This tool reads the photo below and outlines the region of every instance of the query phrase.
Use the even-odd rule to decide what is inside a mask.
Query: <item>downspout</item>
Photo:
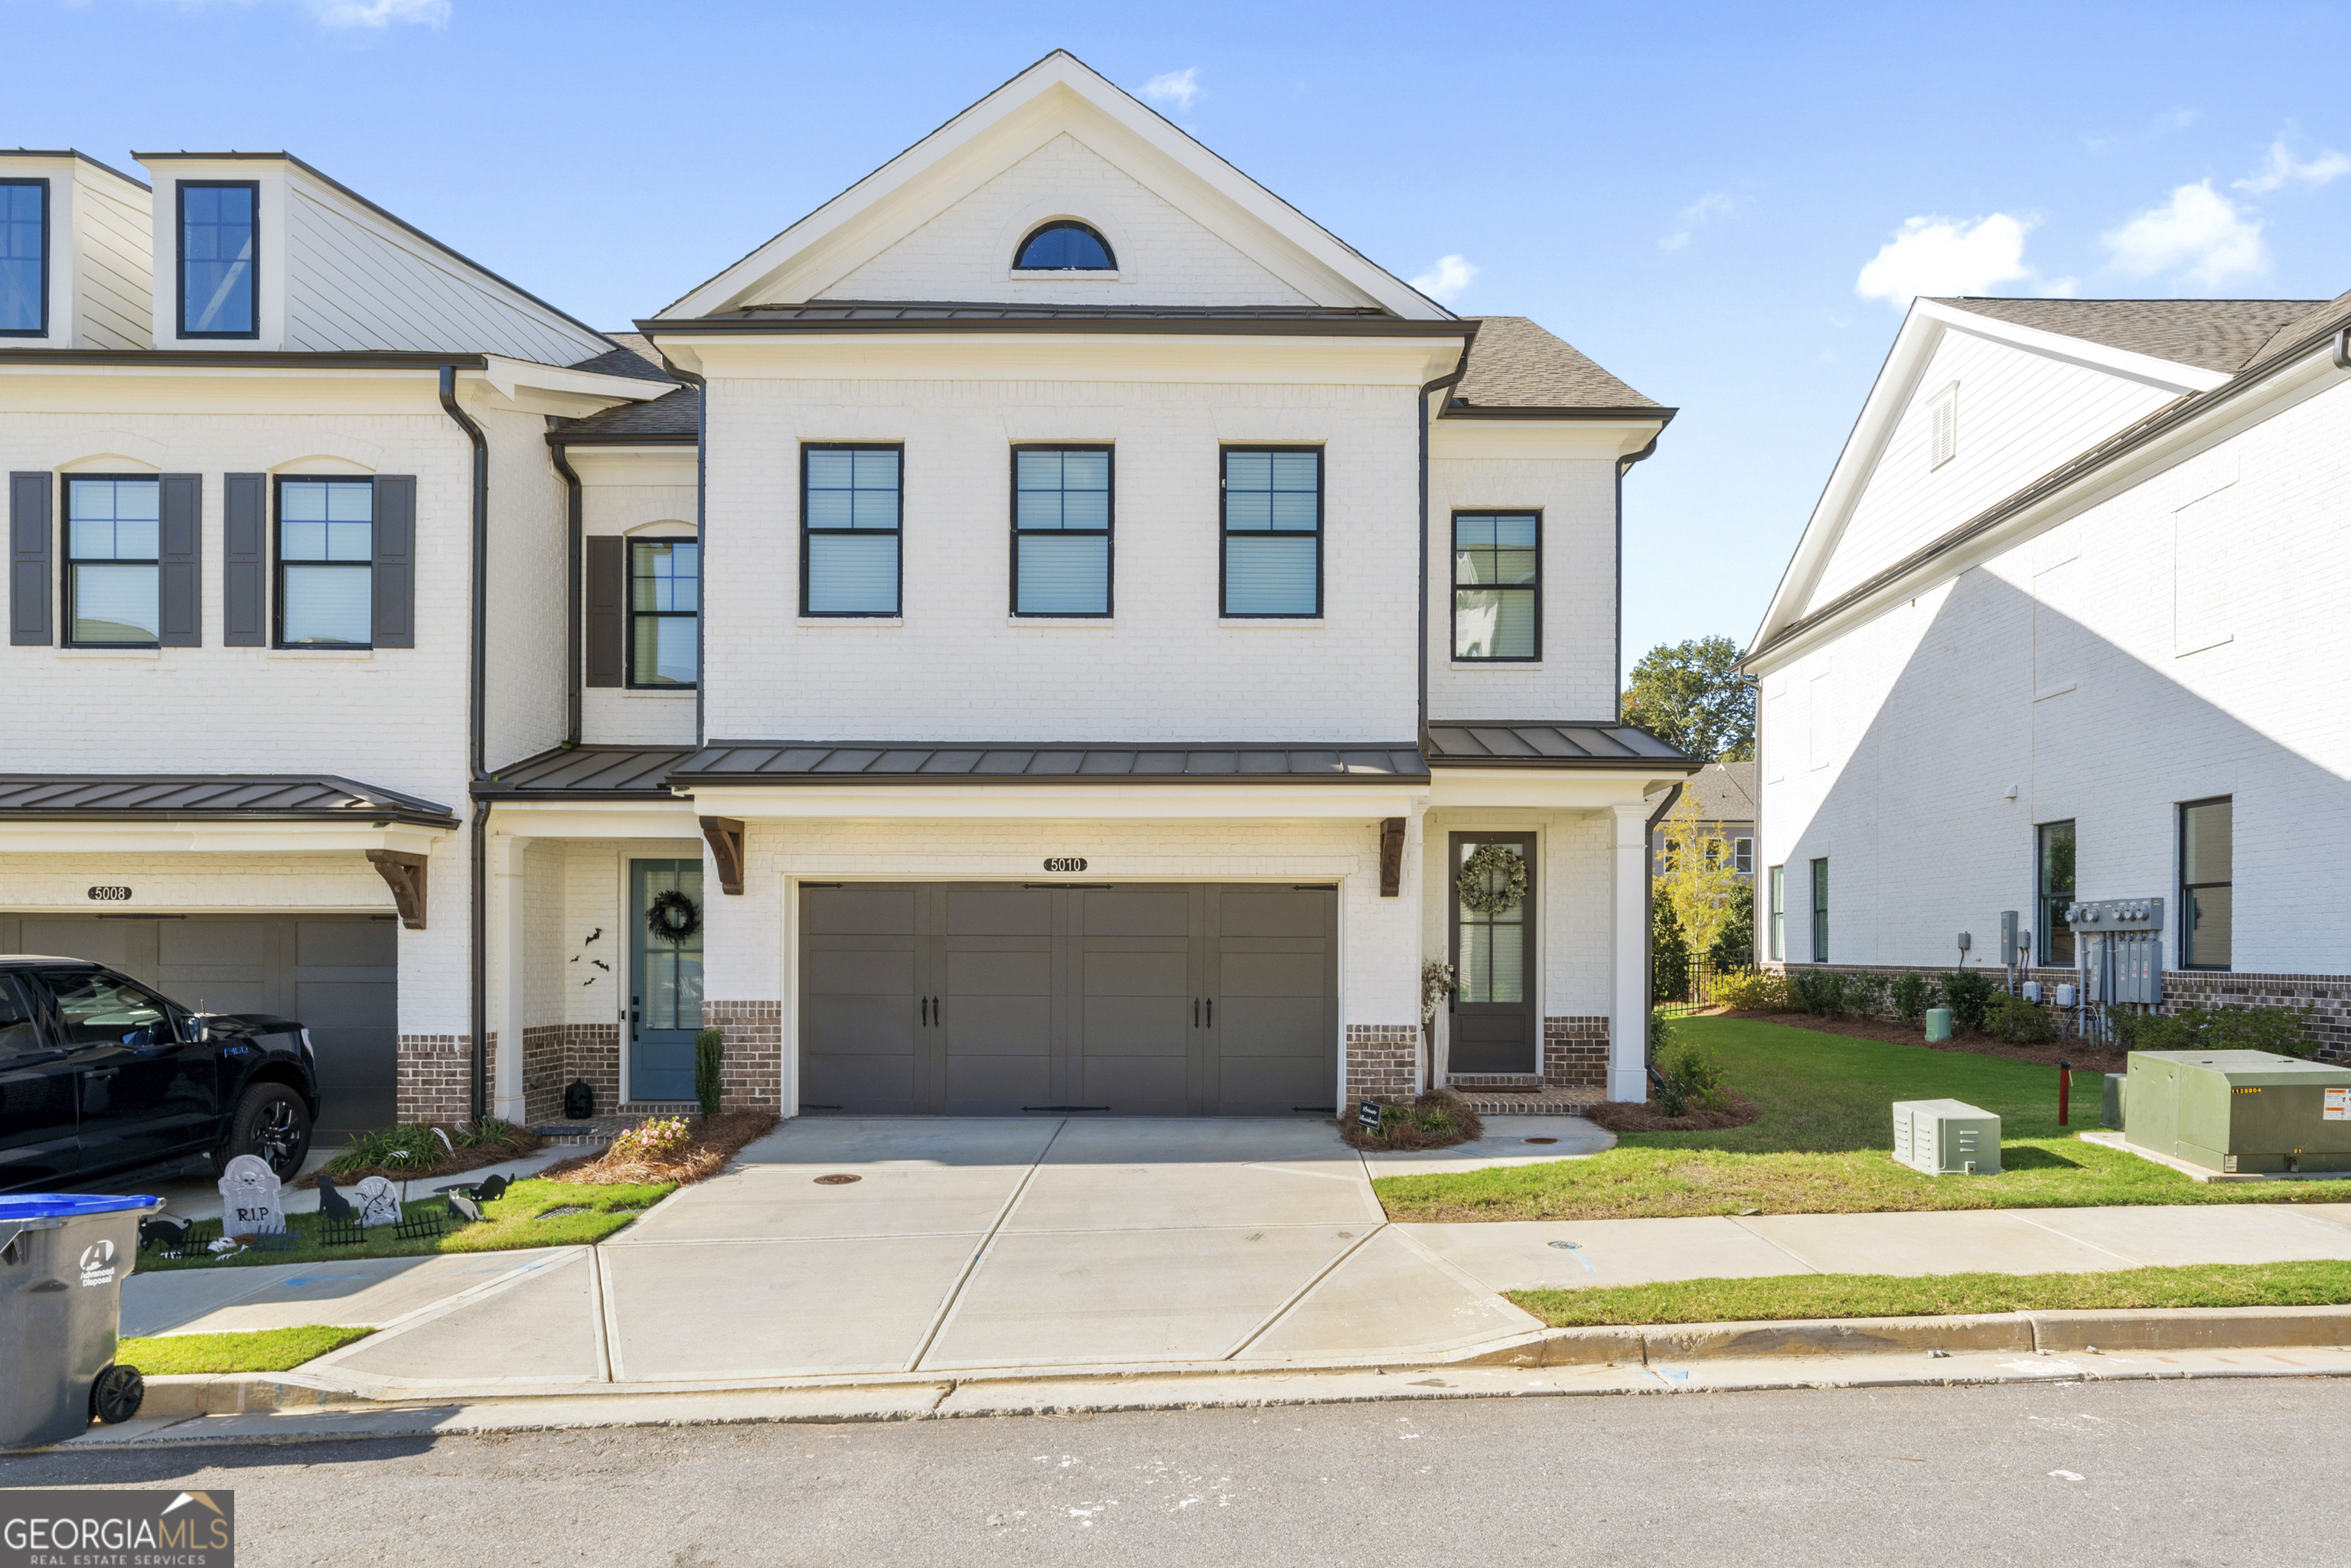
[[[1429,513],[1430,420],[1427,402],[1431,394],[1458,384],[1466,374],[1470,349],[1475,340],[1478,323],[1471,321],[1455,371],[1421,386],[1416,399],[1418,416],[1418,510],[1419,565],[1416,746],[1426,759],[1429,750],[1429,665],[1428,641],[1430,632]]]
[[[583,499],[581,481],[569,462],[567,449],[559,444],[549,444],[552,464],[565,482],[567,494],[568,599],[566,706],[567,713],[566,748],[576,748],[582,740],[583,539]]]
[[[473,450],[472,561],[470,665],[468,697],[469,768],[474,788],[486,783],[486,578],[488,546],[487,507],[488,470],[486,434],[459,406],[455,392],[456,366],[445,364],[440,368],[439,397],[443,409],[467,436]],[[469,977],[470,1116],[476,1121],[486,1113],[486,826],[491,802],[477,800],[473,812],[470,839]]]

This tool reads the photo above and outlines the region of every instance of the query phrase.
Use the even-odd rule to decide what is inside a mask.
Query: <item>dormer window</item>
[[[1078,222],[1062,220],[1048,224],[1030,234],[1020,246],[1014,266],[1016,270],[1115,271],[1117,265],[1109,243],[1092,227]]]
[[[46,179],[0,180],[0,336],[44,336],[47,331],[47,214],[48,183]]]
[[[180,229],[179,334],[182,338],[254,338],[258,336],[256,282],[257,182],[181,182],[178,187]]]

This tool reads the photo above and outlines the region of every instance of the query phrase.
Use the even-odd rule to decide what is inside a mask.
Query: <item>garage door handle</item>
[[[919,1014],[922,1027],[928,1027],[930,1022],[929,1014],[929,998],[924,998],[919,1000]]]
[[[1201,1008],[1199,998],[1195,998],[1193,1006],[1194,1020],[1193,1025],[1196,1029],[1200,1027]]]
[[[1207,1027],[1213,1028],[1213,998],[1208,998],[1206,1002],[1206,1021]]]

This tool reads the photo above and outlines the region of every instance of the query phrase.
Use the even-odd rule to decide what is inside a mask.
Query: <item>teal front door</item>
[[[632,860],[631,883],[634,936],[632,973],[629,1099],[639,1101],[692,1101],[695,1097],[695,1039],[700,1027],[703,988],[702,864],[699,860]]]

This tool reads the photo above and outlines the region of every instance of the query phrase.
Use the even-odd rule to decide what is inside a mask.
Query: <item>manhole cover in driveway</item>
[[[858,1182],[862,1178],[855,1174],[830,1174],[814,1178],[815,1185],[842,1185]]]
[[[1523,1142],[1531,1145],[1554,1145],[1559,1142],[1558,1138],[1551,1136],[1526,1137]]]

